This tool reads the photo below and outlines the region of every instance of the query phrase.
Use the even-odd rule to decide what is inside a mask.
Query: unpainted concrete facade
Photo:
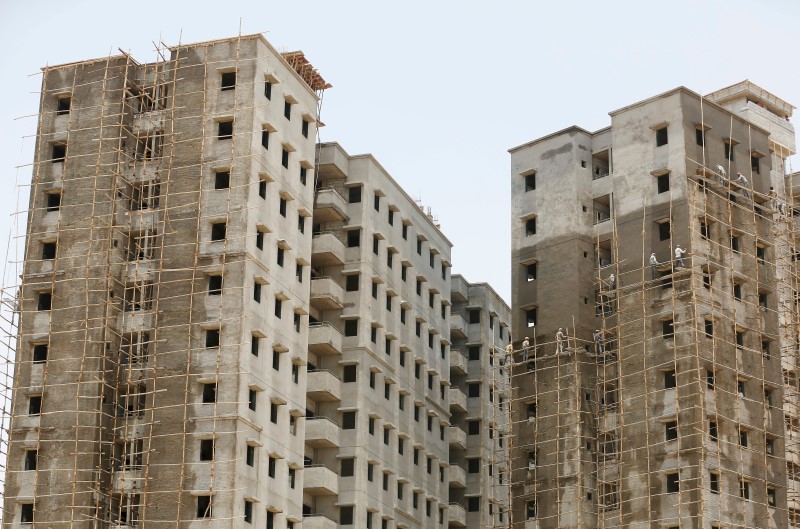
[[[359,527],[427,527],[448,525],[448,449],[450,364],[450,242],[415,202],[408,196],[371,155],[351,156],[334,142],[319,146],[319,177],[315,209],[311,307],[312,332],[309,357],[310,377],[322,372],[330,373],[340,392],[330,398],[316,398],[311,380],[307,408],[315,423],[328,420],[341,426],[338,442],[325,445],[306,437],[306,461],[340,475],[335,489],[304,491],[304,508],[321,520]]]
[[[494,528],[509,527],[510,517],[509,485],[510,481],[510,383],[508,367],[504,365],[505,346],[510,338],[510,308],[487,283],[470,283],[460,275],[452,275],[452,295],[450,370],[451,383],[450,394],[451,427],[450,432],[450,527],[481,527]]]
[[[784,256],[780,216],[770,195],[771,186],[784,195],[783,164],[769,130],[693,92],[681,87],[611,113],[611,126],[593,134],[575,127],[512,149],[512,300],[515,344],[531,337],[531,361],[515,369],[515,469],[522,474],[514,483],[514,522],[526,527],[686,527],[753,526],[786,527],[787,497],[782,402],[780,284],[776,276]],[[555,334],[562,327],[569,336],[562,353],[556,353]],[[765,94],[750,87],[747,92],[757,103]],[[781,115],[783,144],[791,126]],[[689,252],[681,261],[674,255],[678,244]],[[746,176],[747,185],[732,183],[739,171]],[[650,267],[651,253],[660,264]]]
[[[20,303],[19,334],[3,527],[23,527],[35,517],[36,525],[58,528],[170,526],[240,527],[244,517],[260,525],[273,518],[286,527],[302,522],[303,450],[306,379],[305,375],[311,226],[297,223],[313,210],[313,192],[317,93],[260,35],[172,47],[168,61],[141,65],[127,55],[45,68]],[[271,126],[269,146],[261,139]]]

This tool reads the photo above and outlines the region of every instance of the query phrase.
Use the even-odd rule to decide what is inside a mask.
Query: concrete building
[[[261,526],[291,527],[302,522],[303,452],[311,248],[317,101],[325,82],[305,67],[301,54],[279,54],[259,35],[170,47],[167,60],[144,65],[125,55],[44,68],[42,95],[19,309],[19,335],[3,526],[24,527],[35,517],[38,526],[54,528],[173,527],[178,519],[186,526],[242,527],[242,520]]]
[[[311,315],[312,326],[309,347],[309,389],[307,411],[311,424],[339,424],[338,442],[306,436],[306,463],[330,473],[332,487],[305,487],[304,504],[307,513],[338,522],[339,526],[421,528],[447,525],[449,395],[450,241],[371,155],[350,156],[336,143],[320,145],[318,190],[314,213],[314,247],[312,256]],[[340,388],[335,394],[322,390],[329,387]]]
[[[509,526],[510,504],[509,496],[510,464],[509,440],[511,403],[508,371],[504,364],[504,351],[510,337],[510,308],[487,283],[469,283],[461,275],[452,275],[451,296],[452,296],[450,370],[451,383],[450,394],[451,425],[450,429],[450,527],[500,528]]]
[[[508,340],[508,307],[487,284],[468,285],[460,276],[450,277],[451,244],[437,225],[370,155],[350,156],[336,143],[316,144],[319,95],[329,86],[300,52],[278,53],[260,34],[165,48],[160,61],[144,64],[124,55],[45,68],[20,293],[3,526],[82,529],[147,527],[392,528],[463,527],[479,517],[464,510],[466,497],[481,497],[480,518],[500,528],[507,517],[506,459],[507,405],[507,389],[487,362],[494,342]],[[481,363],[463,361],[465,353],[451,350],[451,287],[458,288],[456,333],[464,347],[480,347]],[[485,376],[479,398],[456,400],[458,423],[451,421],[451,398]],[[464,473],[469,458],[477,458],[488,487]],[[466,440],[467,418],[492,427]],[[464,310],[480,311],[479,323],[464,326]],[[450,388],[453,368],[461,389]],[[454,482],[456,503],[448,504]]]
[[[785,450],[796,429],[785,433],[784,420],[796,424],[796,407],[781,408],[786,376],[794,385],[792,398],[796,400],[796,272],[790,249],[793,224],[780,212],[793,193],[784,162],[795,151],[792,106],[748,81],[703,97],[682,87],[611,112],[611,126],[593,133],[574,126],[512,149],[512,321],[516,349],[528,336],[530,361],[514,368],[514,527],[787,527],[787,512],[796,508],[795,484],[786,477],[798,453]],[[561,327],[567,336],[557,352],[556,334]]]

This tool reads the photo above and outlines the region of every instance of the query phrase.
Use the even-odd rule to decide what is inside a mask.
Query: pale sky
[[[6,233],[14,233],[13,211],[27,208],[27,187],[17,191],[15,182],[29,183],[31,162],[42,66],[107,56],[123,48],[141,62],[154,60],[154,42],[187,43],[238,35],[262,32],[279,51],[300,49],[333,86],[323,97],[321,140],[338,142],[351,154],[371,153],[409,193],[433,208],[446,236],[453,242],[453,270],[473,282],[488,281],[510,303],[510,169],[509,148],[574,124],[593,131],[609,124],[608,112],[681,85],[704,94],[747,78],[791,103],[800,104],[800,74],[798,70],[800,7],[799,0],[717,0],[607,1],[381,2],[270,0],[251,2],[231,0],[179,2],[21,1],[0,0],[0,44],[3,81],[0,85],[0,209],[0,245],[7,247]],[[4,268],[3,284],[9,284],[12,268]],[[800,170],[796,156],[793,169]]]

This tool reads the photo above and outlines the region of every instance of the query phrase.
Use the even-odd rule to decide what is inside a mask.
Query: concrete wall
[[[504,346],[510,338],[510,309],[491,287],[484,283],[469,283],[461,275],[453,275],[452,280],[453,314],[462,317],[465,326],[451,329],[453,345],[451,352],[451,390],[464,400],[466,407],[451,400],[452,425],[455,430],[450,445],[450,465],[461,469],[465,476],[464,482],[451,478],[449,494],[450,502],[462,508],[465,513],[464,521],[467,527],[497,526],[506,528],[510,520],[508,487],[511,476],[509,445],[511,400],[509,373],[503,362]],[[479,421],[481,429],[470,434],[469,425],[473,421]],[[470,470],[469,461],[478,459],[478,468]],[[477,384],[477,396],[470,396],[470,388]],[[465,439],[466,443],[455,442],[459,439]],[[451,517],[451,528],[456,526]]]
[[[780,408],[765,404],[764,387],[773,399],[781,398],[780,361],[762,351],[762,345],[778,332],[775,268],[774,214],[766,209],[773,159],[763,156],[758,173],[750,168],[750,151],[765,154],[770,148],[765,132],[723,109],[681,88],[613,112],[611,128],[593,135],[575,128],[512,149],[512,223],[534,213],[543,229],[532,237],[514,231],[512,268],[516,343],[533,331],[524,327],[524,308],[536,306],[540,315],[536,331],[539,347],[535,363],[521,364],[520,401],[537,404],[534,433],[527,430],[527,405],[516,410],[515,468],[527,468],[527,452],[538,449],[535,473],[518,476],[514,523],[526,520],[526,501],[536,500],[538,527],[630,526],[735,523],[769,519],[770,526],[783,527],[786,522],[780,515],[786,493]],[[536,197],[541,188],[550,196],[575,196],[577,202],[610,203],[610,220],[579,228],[570,206],[556,208]],[[572,365],[553,354],[552,333],[574,317],[577,348]],[[715,174],[718,162],[729,174],[746,173],[756,205],[738,187],[724,188]],[[588,173],[569,156],[573,151],[593,155],[592,170],[609,160],[610,175]],[[554,270],[573,266],[581,243],[596,253],[578,273]],[[597,357],[595,347],[580,341],[590,339],[592,328],[605,330],[606,354]],[[608,308],[590,306],[591,313],[575,309],[575,298],[596,299],[602,289]],[[671,278],[671,282],[653,281],[647,260],[652,251],[663,264],[657,272]],[[676,243],[690,251],[686,270],[675,269],[672,257]],[[709,493],[708,472],[719,472],[723,496]],[[538,277],[526,282],[524,263],[538,255]],[[536,190],[525,192],[519,176],[537,170]],[[600,443],[609,434],[618,440],[619,449],[609,458]],[[750,480],[751,503],[737,497],[741,478]],[[603,484],[615,485],[619,504],[609,508]],[[668,493],[666,483],[670,473],[680,475],[680,493]],[[665,441],[665,423],[677,420],[678,439]],[[737,447],[740,428],[756,438],[747,449]],[[718,421],[719,442],[708,439],[708,420]],[[677,388],[665,388],[664,372],[676,370]],[[658,222],[671,222],[670,237],[660,240]],[[724,141],[734,143],[735,160],[725,161]],[[767,507],[766,488],[775,488],[777,508]],[[673,321],[674,338],[661,337],[664,321]],[[709,368],[716,373],[715,389],[708,391],[705,376]],[[656,145],[656,130],[667,127],[668,143]],[[579,175],[551,185],[548,175],[570,175],[572,170]],[[658,190],[657,177],[668,174],[669,190]],[[775,444],[774,454],[765,458],[765,435]],[[705,338],[705,320],[714,321],[713,339]],[[618,279],[617,289],[609,291],[607,279],[612,272]],[[698,126],[707,132],[702,146],[695,140]],[[704,288],[702,272],[711,272],[712,288]],[[744,382],[747,396],[736,398],[738,382]],[[756,258],[757,243],[765,249],[764,264]],[[733,284],[738,282],[742,301],[733,300]],[[560,458],[577,463],[568,473]],[[743,346],[737,349],[735,331],[743,334]],[[700,236],[701,222],[711,227],[707,236]],[[738,237],[739,252],[731,248],[731,235]],[[564,387],[549,387],[565,376]],[[589,440],[582,444],[569,441],[581,437]],[[704,177],[705,189],[697,184]]]
[[[314,231],[331,234],[346,244],[348,230],[359,230],[359,245],[344,248],[342,261],[312,259],[313,272],[320,278],[329,278],[344,289],[341,306],[311,306],[312,318],[345,334],[345,320],[357,320],[357,334],[343,337],[340,351],[316,355],[316,368],[329,370],[343,380],[345,366],[356,365],[356,382],[342,383],[341,398],[334,402],[309,402],[316,415],[329,417],[341,424],[342,413],[356,412],[356,429],[341,429],[340,445],[327,448],[306,445],[306,458],[338,472],[341,458],[356,458],[353,477],[339,477],[336,495],[305,494],[306,510],[339,521],[341,506],[354,506],[354,526],[365,527],[370,512],[374,528],[383,518],[410,527],[426,527],[439,522],[440,511],[447,524],[449,395],[450,373],[450,243],[436,226],[371,156],[350,156],[338,144],[323,144],[319,153],[320,172],[319,193],[337,194],[345,203],[346,215],[334,215],[327,201],[324,214],[318,200],[316,212],[320,212]],[[347,290],[347,276],[356,276],[357,290]],[[350,196],[350,188],[360,188],[360,200]],[[383,474],[387,473],[387,490],[382,489]],[[432,502],[430,518],[426,512],[426,501]],[[367,478],[370,463],[373,467],[372,482]],[[427,458],[431,459],[431,472],[427,471]],[[371,420],[375,433],[368,433]],[[400,499],[398,486],[404,488]]]
[[[316,115],[316,96],[260,36],[178,47],[166,63],[139,65],[122,57],[46,69],[30,220],[20,323],[20,375],[17,379],[6,505],[5,525],[20,523],[16,502],[36,499],[36,521],[52,527],[94,527],[92,519],[133,521],[134,515],[120,510],[120,496],[135,505],[140,522],[157,527],[196,518],[197,496],[213,491],[213,526],[239,527],[246,498],[254,502],[253,523],[264,523],[267,509],[279,512],[277,520],[302,521],[303,453],[297,438],[304,439],[305,378],[311,223],[300,233],[297,216],[311,213],[314,175],[310,170],[305,186],[299,180],[300,165],[314,166],[313,123],[307,139],[301,133],[301,117]],[[124,363],[121,343],[133,335],[149,340],[146,357],[140,363]],[[155,85],[168,88],[164,108],[150,108],[142,114],[136,94]],[[161,157],[135,156],[137,142],[149,133],[165,132]],[[155,234],[152,250],[137,257],[129,257],[129,238],[143,230]],[[148,302],[134,309],[127,297],[134,282],[153,282]],[[36,310],[34,293],[41,288],[52,289],[54,302],[49,314]],[[38,447],[39,470],[20,472],[24,448]],[[50,162],[50,138],[67,143],[67,159],[62,165]],[[42,416],[27,417],[27,393],[43,391]],[[55,261],[40,261],[42,238],[59,241]],[[33,342],[49,344],[47,362],[31,366]],[[62,189],[62,208],[46,213],[46,192]],[[218,120],[234,118],[233,138],[217,139]],[[214,461],[199,461],[202,439],[215,439]],[[260,143],[262,122],[275,123],[269,150],[265,152]],[[56,96],[72,95],[69,114],[54,116]],[[223,274],[222,295],[208,295],[209,275]],[[236,70],[236,89],[221,91],[221,72]],[[211,242],[212,222],[228,222],[224,240]],[[203,384],[217,383],[216,403],[202,403]],[[229,187],[215,190],[215,171],[230,171]],[[265,477],[268,453],[279,458],[275,479]],[[205,347],[208,329],[219,329],[219,347]],[[126,442],[142,439],[141,454],[131,459]],[[264,75],[275,79],[271,101],[264,97]],[[281,143],[292,146],[287,169],[281,166]],[[278,403],[278,429],[270,423],[270,402]],[[293,97],[291,121],[284,118],[284,96]],[[257,357],[250,352],[253,333],[262,336]],[[289,466],[297,469],[295,488],[286,487]],[[283,268],[275,263],[278,243],[286,249]],[[286,219],[278,213],[279,196],[288,198]],[[259,196],[259,175],[269,179],[265,198]],[[154,192],[149,200],[135,193],[145,183]],[[263,250],[256,248],[257,225],[265,232]],[[280,351],[280,371],[273,369],[272,348]],[[247,445],[255,447],[253,467],[246,464]],[[249,390],[256,391],[256,411],[248,409]],[[274,298],[284,298],[280,319],[275,315]],[[254,300],[254,282],[262,282],[260,303]],[[304,263],[303,282],[297,280],[295,263]],[[300,366],[296,384],[290,376],[291,363]],[[144,394],[131,412],[132,393]]]

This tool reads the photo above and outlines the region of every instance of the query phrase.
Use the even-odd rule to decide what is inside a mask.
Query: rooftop
[[[733,85],[718,90],[706,95],[706,98],[720,105],[730,101],[743,98],[756,103],[781,117],[791,117],[795,107],[787,102],[748,80],[745,80]]]

